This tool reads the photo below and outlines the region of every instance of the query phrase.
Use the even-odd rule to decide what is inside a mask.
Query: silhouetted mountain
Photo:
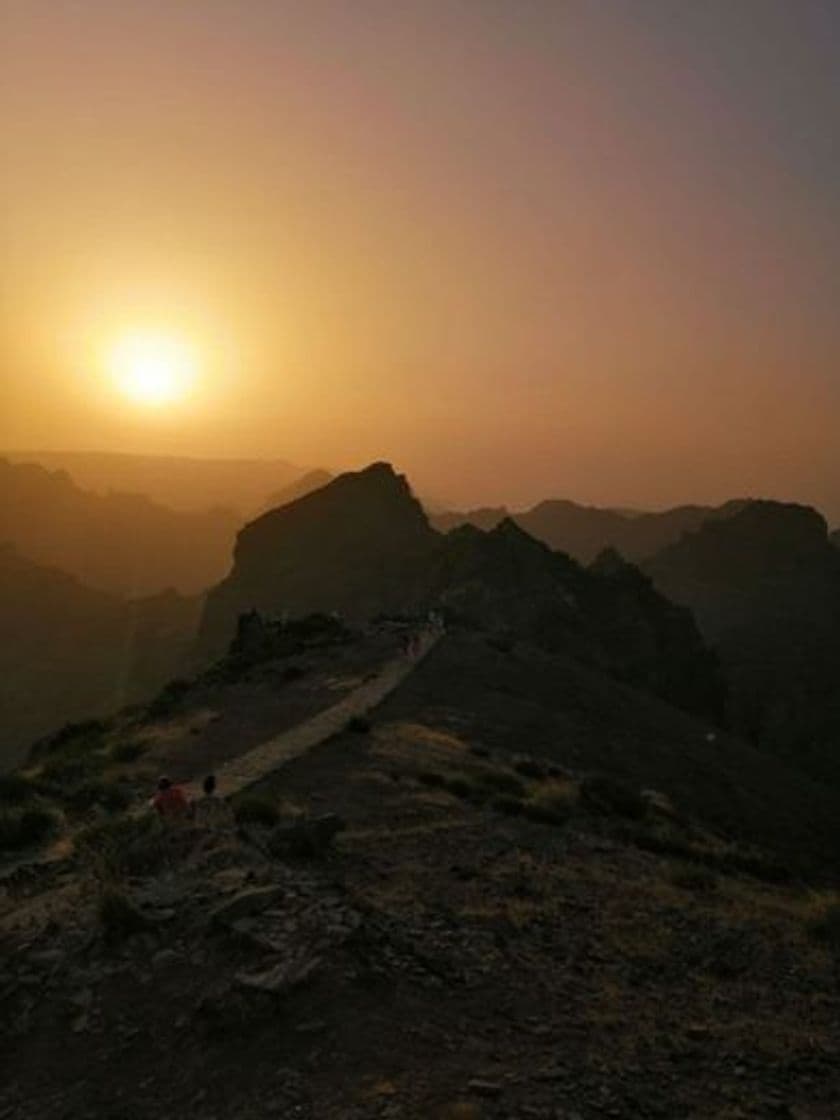
[[[564,551],[582,563],[591,563],[604,549],[613,548],[629,560],[638,560],[650,556],[666,545],[678,540],[683,533],[697,528],[710,518],[728,516],[744,504],[740,501],[732,501],[720,507],[684,506],[657,513],[627,511],[584,506],[565,500],[547,500],[528,510],[511,514],[514,520],[527,532],[556,550]],[[491,528],[508,513],[504,509],[491,507],[460,513],[446,513],[432,518],[432,524],[441,531],[448,531],[462,524],[472,524],[483,529]]]
[[[531,534],[546,542],[550,547],[568,552],[582,562],[590,562],[604,549],[613,548],[629,560],[637,560],[651,555],[666,545],[679,539],[683,533],[697,528],[711,517],[726,517],[739,508],[741,502],[731,502],[721,507],[684,506],[658,513],[628,514],[610,510],[581,506],[569,501],[546,501],[516,516],[517,521]]]
[[[487,533],[466,525],[444,536],[428,601],[444,605],[458,617],[515,639],[530,641],[550,651],[563,652],[620,679],[661,696],[683,708],[717,718],[723,713],[724,690],[716,662],[706,649],[689,611],[667,602],[640,571],[617,556],[604,555],[599,563],[588,569],[531,537],[509,517]]]
[[[463,512],[442,512],[429,515],[430,524],[439,532],[446,533],[465,525],[469,525],[485,531],[493,529],[510,514],[505,507],[480,507],[475,509]]]
[[[258,518],[238,534],[231,574],[208,594],[199,639],[201,654],[215,656],[224,650],[231,639],[238,615],[251,607],[266,612],[304,614],[316,611],[338,611],[352,618],[364,618],[381,611],[404,608],[422,577],[424,564],[439,541],[403,476],[397,476],[388,464],[377,463],[361,471],[341,475],[326,486]]]
[[[239,459],[210,459],[165,455],[148,455],[101,452],[46,451],[10,451],[3,453],[9,461],[38,463],[52,470],[66,470],[81,488],[104,494],[115,491],[139,494],[172,508],[187,511],[202,511],[220,506],[236,510],[240,521],[264,508],[265,496],[290,483],[302,473],[301,469],[283,460]]]
[[[316,469],[307,472],[284,487],[269,496],[265,504],[266,509],[273,509],[284,505],[328,484],[335,477],[329,472],[322,469]]]
[[[196,593],[220,579],[227,568],[240,518],[230,510],[216,509],[200,513],[177,512],[136,494],[93,494],[80,489],[65,472],[50,472],[37,464],[13,464],[0,459],[0,541],[7,540],[38,563],[62,569],[89,586],[121,594],[138,595],[151,594],[171,586],[184,593]]]
[[[813,508],[756,500],[725,520],[710,521],[643,565],[663,594],[692,608],[704,635],[718,647],[731,687],[733,725],[766,749],[779,753],[819,777],[840,782],[840,700],[836,688],[840,669],[840,554],[829,542],[825,520]]]
[[[487,533],[468,525],[444,535],[435,533],[405,480],[381,462],[355,474],[343,475],[325,487],[246,525],[238,537],[233,572],[207,596],[199,643],[201,657],[219,654],[232,638],[238,615],[252,608],[273,614],[337,611],[359,620],[384,611],[408,612],[442,607],[464,624],[483,627],[504,641],[523,639],[553,650],[559,649],[694,710],[710,714],[721,710],[720,684],[714,662],[704,647],[689,612],[666,603],[642,574],[619,561],[588,572],[566,555],[553,552],[507,518]]]
[[[830,539],[834,546],[840,548],[840,528],[832,533],[831,532]]]
[[[197,622],[198,602],[170,593],[129,603],[101,591],[92,590],[65,573],[33,563],[9,545],[1,545],[0,554],[0,769],[19,761],[32,740],[64,722],[100,716],[131,701],[150,695],[179,670]]]

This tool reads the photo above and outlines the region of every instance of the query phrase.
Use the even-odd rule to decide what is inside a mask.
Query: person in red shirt
[[[173,784],[168,777],[160,777],[157,786],[157,791],[151,801],[151,805],[163,819],[170,821],[182,821],[188,817],[190,806],[189,800],[181,787]]]

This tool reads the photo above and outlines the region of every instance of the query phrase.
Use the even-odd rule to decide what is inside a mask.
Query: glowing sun
[[[109,369],[119,392],[137,403],[149,406],[161,406],[175,402],[189,393],[196,375],[196,360],[192,348],[178,337],[147,331],[126,333],[115,342],[109,357]]]

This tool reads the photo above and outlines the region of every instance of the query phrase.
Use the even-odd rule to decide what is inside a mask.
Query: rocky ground
[[[665,797],[639,820],[632,806],[598,805],[581,775],[482,741],[465,720],[458,733],[415,695],[409,719],[404,697],[387,702],[368,728],[338,736],[287,766],[259,792],[281,823],[244,823],[227,834],[134,832],[131,841],[112,829],[48,867],[18,870],[4,879],[0,904],[0,1120],[143,1120],[147,1117],[344,1120],[579,1120],[649,1118],[830,1120],[840,1115],[840,971],[830,943],[812,935],[813,898],[800,886],[772,884],[728,868],[715,836],[675,818]],[[687,836],[680,855],[644,851],[643,838]],[[343,827],[330,842],[308,823],[326,814]]]

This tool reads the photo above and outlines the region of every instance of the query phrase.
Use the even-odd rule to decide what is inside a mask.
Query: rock
[[[212,923],[220,925],[228,925],[240,919],[259,913],[282,900],[285,892],[281,886],[269,886],[249,889],[240,892],[215,907],[209,916]]]
[[[308,957],[291,962],[283,962],[261,973],[251,974],[239,973],[236,977],[236,982],[246,989],[263,992],[275,996],[280,995],[308,981],[322,964],[321,957]]]
[[[276,856],[301,856],[316,857],[322,855],[330,846],[336,834],[346,827],[344,820],[336,814],[331,813],[312,818],[304,818],[288,823],[277,824],[268,838],[268,846],[271,853]]]
[[[474,1095],[487,1098],[498,1098],[503,1093],[503,1087],[500,1083],[484,1079],[474,1078],[468,1084],[468,1091]]]
[[[173,949],[164,948],[155,953],[152,959],[152,967],[164,967],[180,960],[180,954]]]
[[[67,955],[65,951],[61,949],[49,949],[30,954],[30,962],[37,967],[50,968],[62,964],[65,960]]]

